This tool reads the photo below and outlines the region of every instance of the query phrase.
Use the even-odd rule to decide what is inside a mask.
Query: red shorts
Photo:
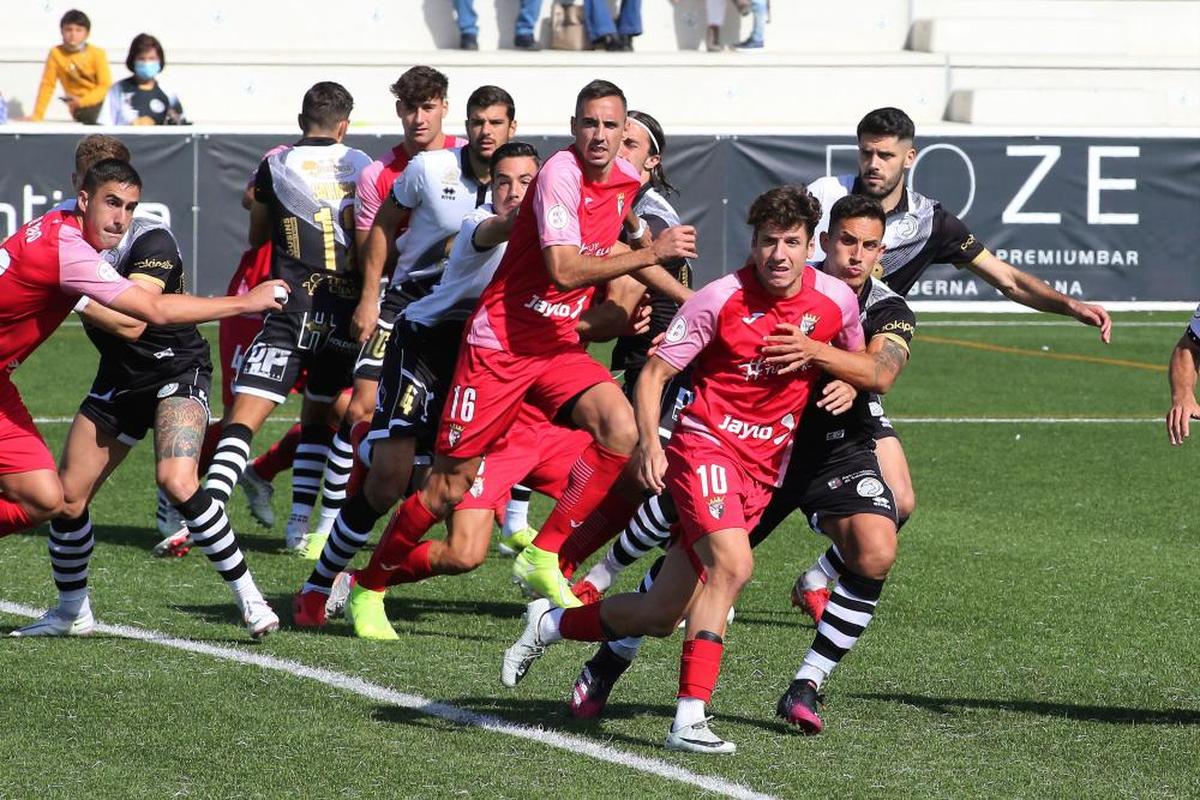
[[[6,376],[0,376],[0,474],[11,474],[42,470],[56,471],[56,466],[49,450],[37,429],[16,388]]]
[[[774,488],[751,477],[734,455],[717,443],[698,433],[676,430],[666,449],[668,465],[664,480],[678,511],[679,521],[672,539],[683,546],[698,574],[703,574],[702,566],[693,549],[695,542],[713,532],[736,528],[748,533],[755,525],[770,501]]]
[[[443,408],[436,449],[438,454],[458,458],[472,458],[488,452],[515,424],[520,414],[522,403],[527,402],[552,419],[564,404],[591,387],[606,382],[616,384],[608,370],[579,347],[547,355],[523,356],[464,343],[459,354],[454,374]]]
[[[580,454],[591,442],[591,435],[586,431],[555,425],[539,409],[524,403],[517,421],[507,435],[490,450],[485,457],[472,487],[455,509],[462,510],[494,510],[499,517],[507,501],[513,485],[520,483],[544,495],[557,499],[565,488],[570,471]]]

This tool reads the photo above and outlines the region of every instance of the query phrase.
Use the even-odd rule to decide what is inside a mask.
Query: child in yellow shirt
[[[64,100],[73,118],[79,122],[94,124],[112,80],[106,55],[102,49],[86,43],[90,32],[90,20],[84,12],[74,9],[65,13],[60,21],[62,44],[51,49],[47,58],[33,113],[28,119],[32,121],[43,120],[56,84],[61,82],[65,96]]]

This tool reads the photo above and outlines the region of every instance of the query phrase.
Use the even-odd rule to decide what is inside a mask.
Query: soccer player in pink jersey
[[[622,594],[578,608],[554,609],[544,597],[529,604],[524,632],[502,657],[502,683],[514,687],[549,644],[565,639],[600,641],[635,635],[667,636],[686,615],[676,717],[665,742],[668,749],[729,754],[737,748],[711,731],[704,713],[718,676],[728,612],[753,569],[748,535],[788,468],[793,437],[811,389],[823,373],[808,367],[786,374],[768,363],[761,349],[780,324],[796,325],[815,341],[832,343],[848,351],[862,351],[864,344],[856,296],[842,281],[807,266],[813,232],[822,212],[818,202],[800,185],[772,189],[753,201],[747,220],[754,229],[751,264],[702,288],[682,306],[638,380],[635,399],[640,442],[636,459],[643,484],[654,492],[669,491],[681,516],[664,564],[648,593]],[[658,437],[661,394],[669,379],[691,365],[695,399],[685,408],[665,452]]]
[[[593,81],[580,92],[571,126],[575,142],[546,161],[524,200],[504,257],[470,321],[441,420],[433,469],[424,487],[399,506],[390,533],[376,549],[368,567],[360,573],[352,606],[381,605],[390,573],[436,522],[446,517],[473,483],[483,456],[513,424],[523,402],[533,403],[550,417],[589,431],[594,440],[577,461],[567,488],[534,542],[516,562],[524,583],[562,605],[579,605],[558,568],[556,551],[567,536],[595,508],[626,464],[638,440],[632,409],[606,368],[586,354],[575,325],[599,285],[629,273],[645,283],[674,283],[659,265],[669,259],[695,257],[695,230],[687,226],[671,227],[647,247],[619,254],[612,252],[640,184],[635,169],[617,155],[625,123],[626,105],[621,89],[606,81]],[[375,592],[374,603],[367,603],[362,592]]]
[[[129,316],[155,325],[188,324],[278,308],[288,289],[279,281],[267,281],[241,297],[203,298],[180,294],[160,294],[143,288],[118,274],[98,252],[118,245],[128,228],[141,194],[141,178],[127,162],[109,158],[93,165],[84,177],[74,211],[54,210],[22,226],[0,247],[0,536],[30,528],[63,512],[63,493],[53,460],[11,380],[11,372],[39,346],[66,317],[82,295]]]

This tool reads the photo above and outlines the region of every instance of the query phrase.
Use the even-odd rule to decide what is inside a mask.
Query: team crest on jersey
[[[620,216],[623,214],[625,202],[625,194],[620,192],[617,196],[616,201],[618,216]]]
[[[464,429],[462,425],[455,423],[450,423],[447,433],[447,439],[448,445],[452,448],[456,446],[460,440]]]
[[[907,240],[913,238],[916,234],[918,230],[918,222],[916,217],[911,214],[905,214],[896,224],[893,229],[900,240]]]
[[[714,519],[719,520],[723,515],[725,508],[725,499],[724,495],[719,495],[711,498],[707,501],[708,509],[710,514]]]
[[[681,317],[677,317],[671,324],[665,334],[665,340],[669,343],[677,343],[683,340],[687,332],[687,323],[685,319]]]
[[[562,230],[568,225],[568,213],[566,208],[561,204],[555,204],[546,211],[546,224],[551,228],[555,230]]]
[[[96,271],[97,275],[102,281],[109,282],[115,282],[120,281],[121,277],[111,264],[106,261],[102,260],[97,263]]]
[[[802,318],[799,327],[803,334],[808,335],[812,333],[815,329],[820,320],[820,316],[813,313],[805,313]]]

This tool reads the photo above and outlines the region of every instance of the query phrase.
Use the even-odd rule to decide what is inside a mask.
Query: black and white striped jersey
[[[977,262],[989,252],[956,216],[945,210],[939,202],[906,188],[895,208],[887,209],[884,243],[888,247],[877,265],[875,275],[900,295],[906,295],[930,264],[946,263],[961,267]],[[807,189],[820,201],[823,216],[817,232],[828,231],[830,211],[837,200],[851,193],[862,194],[857,176],[827,176],[810,183]],[[817,238],[813,259],[816,264],[825,258]]]

